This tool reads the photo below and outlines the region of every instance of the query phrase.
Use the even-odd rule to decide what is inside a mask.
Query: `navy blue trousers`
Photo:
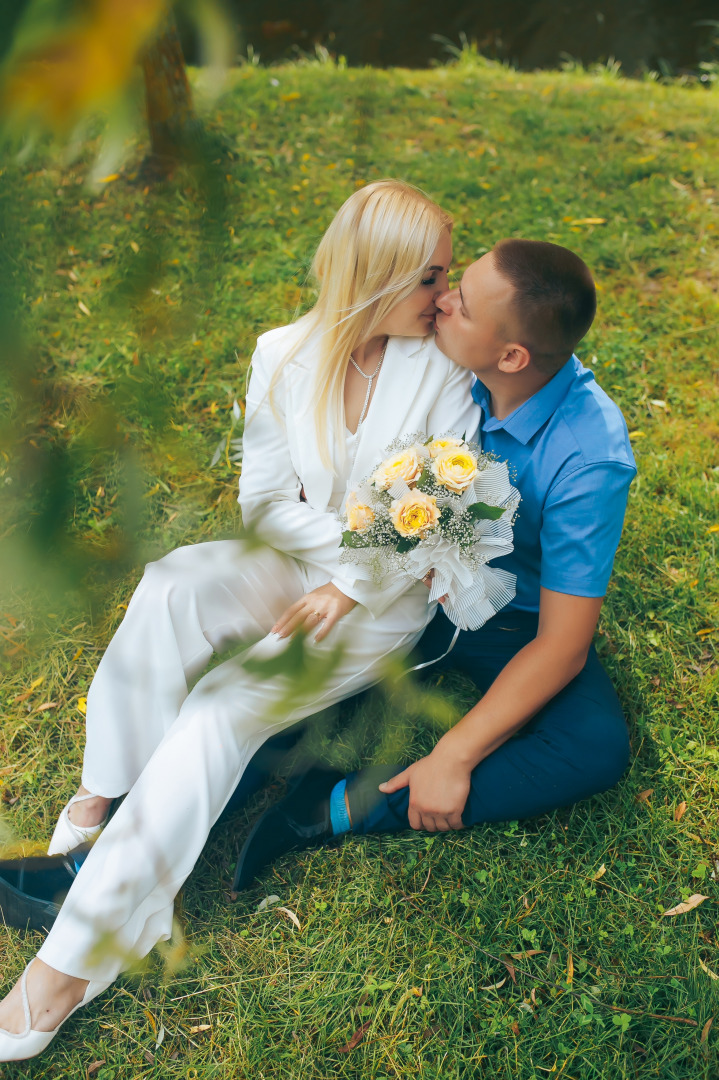
[[[462,816],[464,825],[529,818],[566,806],[614,786],[628,764],[629,744],[626,724],[616,693],[592,646],[584,669],[519,732],[480,763],[472,772],[470,793]],[[471,678],[481,691],[485,690],[514,655],[537,635],[537,615],[521,612],[500,613],[477,631],[461,633],[450,655],[427,670],[431,675],[447,669],[459,670]],[[402,770],[401,765],[371,767],[350,775],[346,789],[354,833],[374,833],[408,829],[408,787],[388,796],[377,791],[377,784]],[[421,639],[419,661],[442,655],[455,629],[440,610]]]
[[[464,825],[530,818],[570,804],[614,786],[628,764],[629,746],[626,724],[614,689],[592,646],[584,670],[511,739],[475,767],[463,818]],[[537,615],[520,612],[500,613],[478,631],[461,633],[450,655],[422,672],[429,679],[449,669],[460,670],[483,692],[515,654],[537,634]],[[354,833],[408,830],[408,787],[388,796],[378,791],[378,784],[401,771],[405,766],[394,763],[366,768],[348,776],[347,794]],[[225,812],[236,810],[274,774],[286,754],[301,736],[304,722],[269,740],[251,760]],[[455,628],[440,610],[422,637],[413,662],[422,662],[440,656],[447,648]]]

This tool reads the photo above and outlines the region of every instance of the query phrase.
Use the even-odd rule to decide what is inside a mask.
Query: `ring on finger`
[[[317,610],[314,610],[313,614],[321,621],[323,618],[323,616],[321,612]]]

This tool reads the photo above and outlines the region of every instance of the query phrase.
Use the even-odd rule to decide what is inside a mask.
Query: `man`
[[[349,831],[360,833],[417,829],[445,831],[475,824],[536,816],[614,786],[628,764],[627,729],[616,694],[591,645],[622,527],[628,491],[636,470],[622,414],[572,353],[592,324],[596,306],[595,288],[588,267],[568,249],[544,242],[506,239],[466,270],[460,286],[437,299],[437,344],[448,356],[477,375],[473,393],[483,412],[477,439],[485,450],[511,462],[522,498],[514,533],[514,552],[494,563],[518,576],[516,599],[478,631],[462,631],[451,653],[429,671],[451,667],[467,673],[484,693],[476,705],[441,739],[430,754],[405,768],[395,765],[368,768],[348,777],[312,769],[277,806],[263,813],[246,841],[237,864],[234,889],[245,888],[279,855]],[[421,640],[421,660],[431,660],[445,653],[454,629],[440,611]],[[24,915],[15,893],[9,896],[0,867],[0,909]],[[44,901],[44,878],[39,874],[34,887]]]

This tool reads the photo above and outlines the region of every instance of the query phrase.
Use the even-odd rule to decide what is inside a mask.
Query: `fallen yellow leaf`
[[[635,430],[630,432],[629,433],[629,438],[637,438],[646,437],[646,433],[640,430]]]
[[[707,529],[707,533],[712,533],[719,532],[719,524],[716,524],[711,526]]]
[[[639,802],[643,802],[648,800],[652,793],[653,793],[654,789],[645,789],[636,796],[636,800]]]
[[[606,872],[606,865],[603,863],[591,880],[595,881],[599,881],[603,877]]]
[[[719,981],[719,976],[713,971],[703,962],[701,958],[698,958],[700,966],[702,969],[712,980]]]
[[[83,301],[78,301],[78,307],[82,313],[90,317],[91,312],[84,303]]]
[[[713,1023],[713,1017],[710,1017],[703,1026],[700,1038],[700,1045],[705,1043],[708,1037],[711,1028]]]
[[[301,929],[301,925],[299,920],[295,913],[288,908],[283,906],[279,906],[274,909],[277,911],[283,912],[292,922],[296,927],[299,931]]]
[[[709,898],[705,895],[701,894],[692,894],[688,900],[673,907],[662,913],[662,917],[680,915],[692,910]]]
[[[571,222],[572,225],[596,225],[605,224],[607,219],[598,217],[586,217],[588,218],[574,219]]]
[[[674,814],[674,820],[679,821],[687,810],[687,805],[686,801],[682,801],[676,808]]]
[[[114,173],[102,178],[100,178],[99,183],[109,183],[118,179],[120,174]]]

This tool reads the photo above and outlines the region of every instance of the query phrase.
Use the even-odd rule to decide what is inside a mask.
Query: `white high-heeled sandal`
[[[70,820],[68,810],[76,803],[97,797],[91,793],[72,797],[64,808],[56,824],[48,849],[48,855],[66,854],[78,846],[96,837],[106,824],[109,815],[98,825],[87,827],[78,826]]]
[[[33,961],[30,962],[25,969],[21,978],[21,990],[25,1022],[25,1030],[19,1034],[0,1029],[0,1062],[21,1061],[38,1055],[48,1046],[66,1020],[77,1010],[88,1003],[110,986],[111,982],[89,982],[82,1000],[73,1008],[53,1031],[34,1031],[31,1026],[31,1013],[27,990],[27,974]]]

